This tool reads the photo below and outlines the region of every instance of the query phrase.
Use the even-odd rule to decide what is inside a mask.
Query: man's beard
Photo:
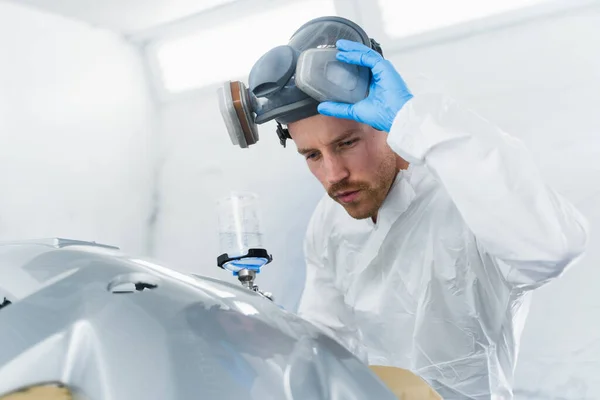
[[[328,188],[327,192],[330,197],[344,207],[350,216],[356,219],[376,218],[379,210],[386,198],[397,176],[399,170],[396,164],[396,155],[390,150],[389,154],[379,162],[377,172],[371,182],[345,180],[337,183]],[[360,191],[359,198],[356,202],[345,204],[340,201],[336,196],[343,192]]]

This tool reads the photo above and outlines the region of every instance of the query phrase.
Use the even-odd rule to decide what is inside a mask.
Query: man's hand
[[[370,68],[372,72],[372,76],[368,97],[354,104],[327,102],[320,103],[317,110],[324,115],[347,119],[352,119],[369,125],[381,131],[389,132],[397,114],[407,101],[413,97],[402,78],[391,63],[374,50],[360,43],[342,39],[337,41],[338,54],[336,59],[347,63]]]

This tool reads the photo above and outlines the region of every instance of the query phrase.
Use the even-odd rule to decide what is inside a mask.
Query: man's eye
[[[309,160],[313,160],[317,158],[318,154],[316,153],[310,153],[306,155],[306,159]]]
[[[353,139],[351,140],[345,141],[341,143],[340,144],[341,147],[349,147],[356,143],[357,141],[357,139]]]

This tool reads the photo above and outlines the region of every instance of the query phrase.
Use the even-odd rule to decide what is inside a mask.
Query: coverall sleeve
[[[463,108],[452,99],[436,93],[413,97],[399,112],[389,133],[388,145],[409,163],[425,165],[446,190],[483,251],[492,257],[508,284],[525,289],[539,286],[562,274],[564,270],[583,254],[588,242],[588,223],[576,208],[546,184],[523,143],[469,110]]]
[[[304,244],[304,250],[306,262],[306,277],[304,291],[298,309],[298,315],[312,324],[337,341],[356,356],[363,362],[367,364],[368,356],[366,350],[361,343],[361,336],[353,317],[353,313],[350,307],[345,303],[343,293],[335,286],[335,272],[331,265],[327,265],[324,259],[324,244],[315,242],[315,221],[317,214],[315,214],[310,222]]]

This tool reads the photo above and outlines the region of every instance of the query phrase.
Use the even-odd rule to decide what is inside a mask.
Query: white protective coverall
[[[349,349],[371,365],[393,366],[410,370],[421,376],[445,399],[510,399],[521,333],[528,313],[531,291],[562,274],[584,251],[587,244],[587,222],[573,206],[545,184],[523,144],[472,112],[462,108],[452,99],[436,94],[414,96],[397,114],[388,138],[389,147],[411,164],[408,169],[399,173],[378,215],[376,225],[371,219],[355,220],[339,205],[327,196],[320,201],[309,224],[305,245],[307,280],[299,311],[301,316],[326,330]]]

